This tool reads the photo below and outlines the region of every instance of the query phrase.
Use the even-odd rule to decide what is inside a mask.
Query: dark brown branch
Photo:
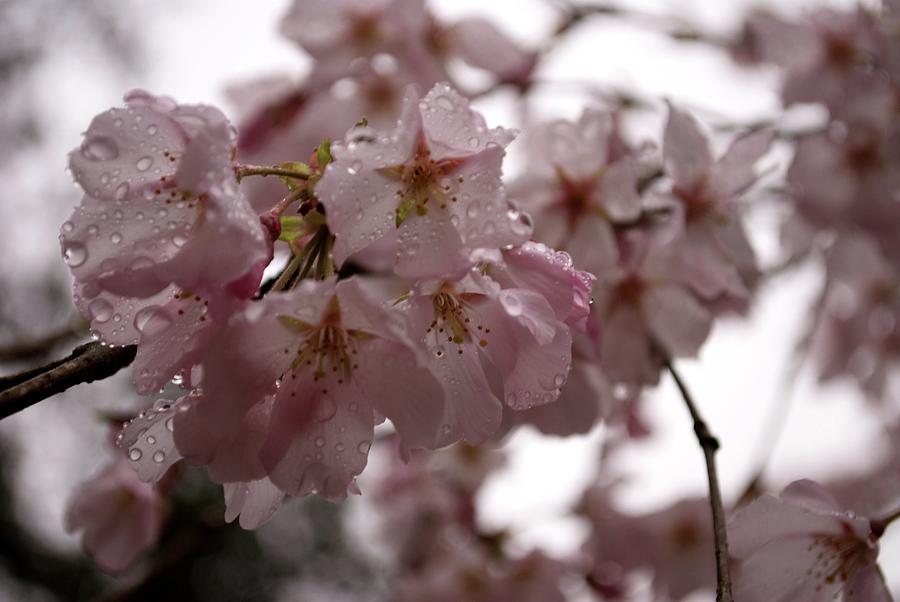
[[[725,513],[722,501],[715,461],[715,453],[719,447],[719,442],[712,434],[699,412],[688,389],[671,361],[666,361],[666,367],[674,380],[688,409],[693,422],[693,429],[704,454],[707,471],[709,487],[709,497],[712,516],[715,547],[715,556],[717,572],[717,602],[734,602],[731,585]]]
[[[91,342],[75,348],[69,356],[41,367],[6,377],[0,378],[0,419],[5,418],[36,403],[79,384],[107,378],[133,362],[137,346],[113,347],[104,346],[98,342]]]

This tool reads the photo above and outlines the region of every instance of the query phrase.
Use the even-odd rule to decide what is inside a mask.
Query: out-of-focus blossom
[[[359,127],[349,133],[346,142],[331,148],[336,161],[330,163],[317,189],[318,198],[326,207],[329,227],[335,236],[334,255],[338,264],[385,236],[398,240],[396,273],[410,277],[438,277],[454,273],[468,266],[470,252],[481,247],[496,248],[525,242],[532,231],[528,219],[509,206],[501,180],[501,164],[505,153],[503,149],[513,138],[514,134],[501,128],[488,129],[481,115],[471,109],[467,100],[445,84],[437,84],[422,100],[408,97],[398,127],[390,134]]]
[[[667,508],[646,515],[626,515],[617,510],[609,498],[610,490],[609,486],[598,486],[588,490],[581,505],[581,511],[591,523],[592,532],[582,551],[591,559],[590,581],[598,592],[607,594],[607,599],[630,599],[625,595],[633,588],[634,577],[638,572],[648,569],[652,570],[651,585],[656,600],[680,600],[696,590],[714,590],[716,582],[712,530],[708,500],[702,498],[681,500]]]
[[[608,279],[594,287],[594,307],[602,328],[600,342],[602,366],[613,382],[629,385],[654,384],[658,381],[660,368],[667,357],[692,357],[697,353],[710,332],[713,317],[709,309],[703,305],[692,287],[680,261],[680,247],[675,243],[661,244],[651,236],[638,232],[630,232],[619,242],[625,258],[620,269],[621,276]]]
[[[810,348],[818,357],[820,364],[820,377],[825,380],[848,374],[856,379],[867,394],[881,400],[888,391],[890,373],[900,357],[900,337],[897,330],[897,322],[900,317],[900,300],[896,270],[881,253],[875,241],[860,234],[856,236],[842,236],[830,248],[826,261],[827,279],[809,341]]]
[[[74,491],[66,509],[65,527],[68,532],[83,530],[83,546],[101,568],[110,573],[121,573],[130,567],[142,553],[154,546],[158,540],[162,529],[165,506],[164,501],[152,485],[142,482],[124,460],[119,460],[108,466],[93,478],[83,483]]]
[[[684,222],[684,230],[678,254],[682,272],[695,291],[708,301],[739,307],[746,306],[750,288],[759,276],[754,251],[747,238],[737,204],[738,197],[756,181],[755,164],[769,149],[773,132],[766,130],[756,131],[736,139],[720,159],[714,162],[707,139],[692,116],[670,104],[663,142],[663,157],[666,174],[672,179],[671,195],[678,200]]]
[[[734,598],[751,602],[784,602],[797,600],[828,601],[888,602],[892,600],[877,566],[878,544],[870,520],[846,511],[816,483],[809,481],[798,481],[788,486],[779,496],[765,495],[740,511],[729,523],[729,550],[734,562]]]
[[[577,123],[559,120],[536,128],[528,133],[528,171],[511,185],[511,196],[530,212],[535,221],[535,238],[554,248],[568,251],[579,266],[602,278],[616,265],[618,258],[615,230],[616,224],[633,223],[641,215],[642,204],[638,189],[638,161],[635,155],[618,153],[615,148],[618,137],[614,116],[604,111],[587,109]]]

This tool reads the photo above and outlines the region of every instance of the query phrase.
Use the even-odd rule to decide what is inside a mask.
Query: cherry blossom
[[[800,599],[814,601],[837,600],[875,602],[892,600],[876,565],[878,553],[877,535],[873,533],[870,521],[845,510],[819,485],[811,481],[797,481],[788,486],[779,496],[765,495],[737,513],[729,525],[730,553],[735,562],[735,600],[778,602]]]
[[[470,252],[481,247],[495,248],[526,242],[531,231],[529,218],[510,207],[501,180],[501,165],[505,148],[515,134],[501,128],[487,129],[482,117],[471,109],[468,102],[446,84],[437,84],[421,101],[408,96],[397,128],[389,135],[364,128],[352,131],[344,144],[333,146],[334,159],[317,188],[319,198],[326,208],[329,227],[335,236],[334,255],[338,265],[382,237],[395,237],[398,242],[396,273],[408,277],[435,277],[456,272],[468,265]]]
[[[75,278],[74,303],[91,322],[91,328],[105,343],[121,345],[142,343],[135,380],[142,392],[151,392],[194,362],[210,318],[227,316],[241,300],[252,296],[272,251],[259,221],[238,189],[231,162],[234,146],[234,131],[219,110],[201,105],[179,105],[170,99],[135,90],[126,96],[126,108],[106,111],[93,120],[80,147],[70,154],[71,173],[87,193],[59,234],[64,256]]]
[[[109,465],[93,478],[81,484],[73,493],[66,510],[65,521],[66,530],[70,532],[83,530],[83,546],[101,568],[110,573],[121,573],[131,566],[143,552],[155,545],[161,534],[165,506],[162,498],[152,485],[142,482],[123,459]]]
[[[739,196],[756,181],[754,165],[768,150],[772,137],[772,131],[762,130],[737,138],[718,161],[713,161],[708,141],[692,116],[670,105],[663,141],[663,154],[665,170],[672,180],[671,194],[678,200],[685,226],[680,256],[683,272],[694,289],[707,300],[728,302],[739,307],[745,305],[750,288],[758,277],[755,255],[746,235],[736,201]]]
[[[533,281],[520,288],[514,284],[502,265],[485,264],[482,269],[472,269],[456,280],[421,280],[398,307],[407,315],[411,337],[416,337],[425,350],[429,369],[440,379],[447,400],[442,427],[445,443],[461,438],[472,444],[482,443],[496,433],[500,425],[504,404],[514,410],[522,410],[551,403],[557,399],[567,379],[571,360],[571,331],[564,321],[569,317],[577,294],[572,291],[587,288],[590,276],[580,277],[571,267],[571,262],[566,255],[559,272],[567,275],[555,281],[560,293],[553,297],[556,307],[542,295],[540,286],[530,288],[549,274],[533,272]],[[496,376],[503,385],[496,393],[491,383]],[[551,251],[540,255],[544,261],[553,262]],[[492,270],[501,274],[495,281],[491,275]],[[520,260],[522,255],[513,253]]]
[[[643,206],[638,190],[638,161],[635,155],[618,153],[615,117],[609,112],[587,108],[577,122],[557,120],[530,130],[527,135],[529,170],[511,185],[511,194],[535,219],[535,238],[552,247],[570,252],[579,266],[601,277],[617,263],[618,254],[615,231],[616,224],[635,222],[640,217]]]
[[[237,315],[216,335],[203,363],[205,400],[193,408],[198,413],[185,432],[186,438],[207,446],[205,463],[223,454],[232,468],[244,467],[245,472],[230,475],[229,480],[252,480],[265,476],[286,493],[299,496],[313,492],[330,499],[339,499],[355,488],[354,477],[365,467],[377,413],[391,419],[407,447],[432,447],[437,437],[445,399],[435,378],[419,365],[423,361],[404,332],[401,317],[392,315],[373,290],[356,278],[335,284],[334,279],[318,282],[305,281],[292,292],[272,293]],[[393,380],[384,377],[393,372],[399,375]],[[235,375],[235,367],[241,366],[241,376]],[[176,421],[176,441],[181,435]]]

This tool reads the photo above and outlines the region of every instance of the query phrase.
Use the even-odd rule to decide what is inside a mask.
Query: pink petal
[[[768,152],[772,142],[774,134],[771,129],[761,129],[744,135],[736,139],[713,168],[710,180],[710,186],[724,199],[741,193],[754,183],[757,177],[754,167],[757,161]]]
[[[173,435],[174,427],[174,417],[181,400],[175,402],[165,399],[160,399],[150,408],[143,412],[124,427],[117,439],[118,448],[125,450],[125,456],[141,480],[147,482],[156,482],[165,474],[172,465],[181,459],[181,455],[176,448]]]
[[[652,288],[643,295],[641,303],[648,326],[663,348],[673,357],[694,357],[708,336],[712,325],[712,318],[708,311],[702,307],[692,295],[680,287],[672,285],[663,285]]]
[[[521,49],[489,21],[481,18],[468,18],[455,23],[450,32],[456,53],[466,62],[473,66],[489,71],[498,77],[501,81],[524,82],[536,64],[536,55]]]
[[[285,494],[268,479],[261,479],[246,483],[227,483],[223,486],[226,506],[225,519],[229,523],[239,516],[239,524],[243,529],[252,530],[258,528],[269,520],[280,506]]]
[[[698,123],[692,116],[669,104],[669,117],[665,127],[663,146],[663,151],[665,170],[672,178],[676,185],[688,191],[694,190],[708,174],[712,166],[712,157],[707,139],[701,131]]]
[[[488,129],[481,114],[471,109],[467,100],[446,83],[438,83],[418,102],[424,132],[434,160],[448,158],[469,156],[483,151],[491,144],[505,147],[515,138],[515,132],[500,127]]]
[[[314,493],[333,501],[344,499],[353,485],[355,478],[365,467],[373,435],[374,418],[367,397],[353,385],[352,381],[339,384],[330,376],[317,382],[305,377],[295,379],[289,375],[277,392],[271,419],[269,437],[260,453],[261,460],[268,469],[271,482],[291,496],[301,496]]]

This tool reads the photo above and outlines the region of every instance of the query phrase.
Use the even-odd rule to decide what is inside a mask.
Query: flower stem
[[[297,188],[288,194],[273,207],[272,213],[279,216],[294,203],[300,199],[307,191],[303,188]]]
[[[733,602],[728,552],[727,534],[724,507],[722,501],[715,461],[715,453],[719,447],[719,442],[712,434],[699,412],[686,385],[670,360],[666,360],[665,366],[676,384],[692,418],[694,431],[705,457],[709,487],[709,497],[712,515],[717,575],[717,602]]]
[[[270,166],[238,165],[235,169],[236,176],[239,182],[243,177],[250,176],[260,176],[264,177],[272,175],[297,179],[302,180],[307,180],[310,174],[303,172],[286,168]]]

